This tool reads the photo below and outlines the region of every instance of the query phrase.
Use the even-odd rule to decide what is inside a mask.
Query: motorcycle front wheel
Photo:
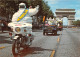
[[[20,47],[21,49],[19,41],[15,40],[14,39],[12,46],[12,51],[13,55],[18,55],[20,52]]]

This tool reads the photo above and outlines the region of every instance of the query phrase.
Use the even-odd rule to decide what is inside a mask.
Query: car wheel
[[[45,35],[45,31],[43,31],[43,35]]]
[[[55,31],[54,34],[57,35],[57,31]]]

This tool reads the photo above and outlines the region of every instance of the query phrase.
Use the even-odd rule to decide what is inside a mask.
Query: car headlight
[[[16,28],[15,29],[16,32],[20,32],[22,30],[18,27]]]

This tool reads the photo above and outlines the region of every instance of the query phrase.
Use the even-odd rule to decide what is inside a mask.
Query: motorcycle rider
[[[24,16],[25,17],[20,20],[16,20],[20,17],[18,16],[22,16],[21,15],[26,9],[26,4],[25,3],[21,3],[19,4],[19,8],[18,12],[15,13],[12,18],[12,22],[17,22],[24,23],[28,23],[32,25],[32,17],[31,16],[36,14],[38,11],[39,6],[37,6],[37,7],[33,9],[31,8],[32,9],[27,9],[28,11],[26,15]],[[32,38],[28,37],[28,42],[26,42],[26,44],[31,45],[32,41],[31,43],[30,40]],[[30,34],[32,35],[33,38],[32,30],[32,28],[29,33]]]

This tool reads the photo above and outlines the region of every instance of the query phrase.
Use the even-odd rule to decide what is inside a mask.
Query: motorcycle
[[[12,47],[12,51],[13,55],[19,54],[21,51],[22,50],[25,48],[27,48],[31,45],[33,40],[34,40],[34,36],[31,34],[32,26],[31,24],[27,23],[9,23],[9,24],[14,26],[11,27],[13,31],[13,33],[16,35],[12,36],[14,35],[10,32],[9,34],[13,42]]]

